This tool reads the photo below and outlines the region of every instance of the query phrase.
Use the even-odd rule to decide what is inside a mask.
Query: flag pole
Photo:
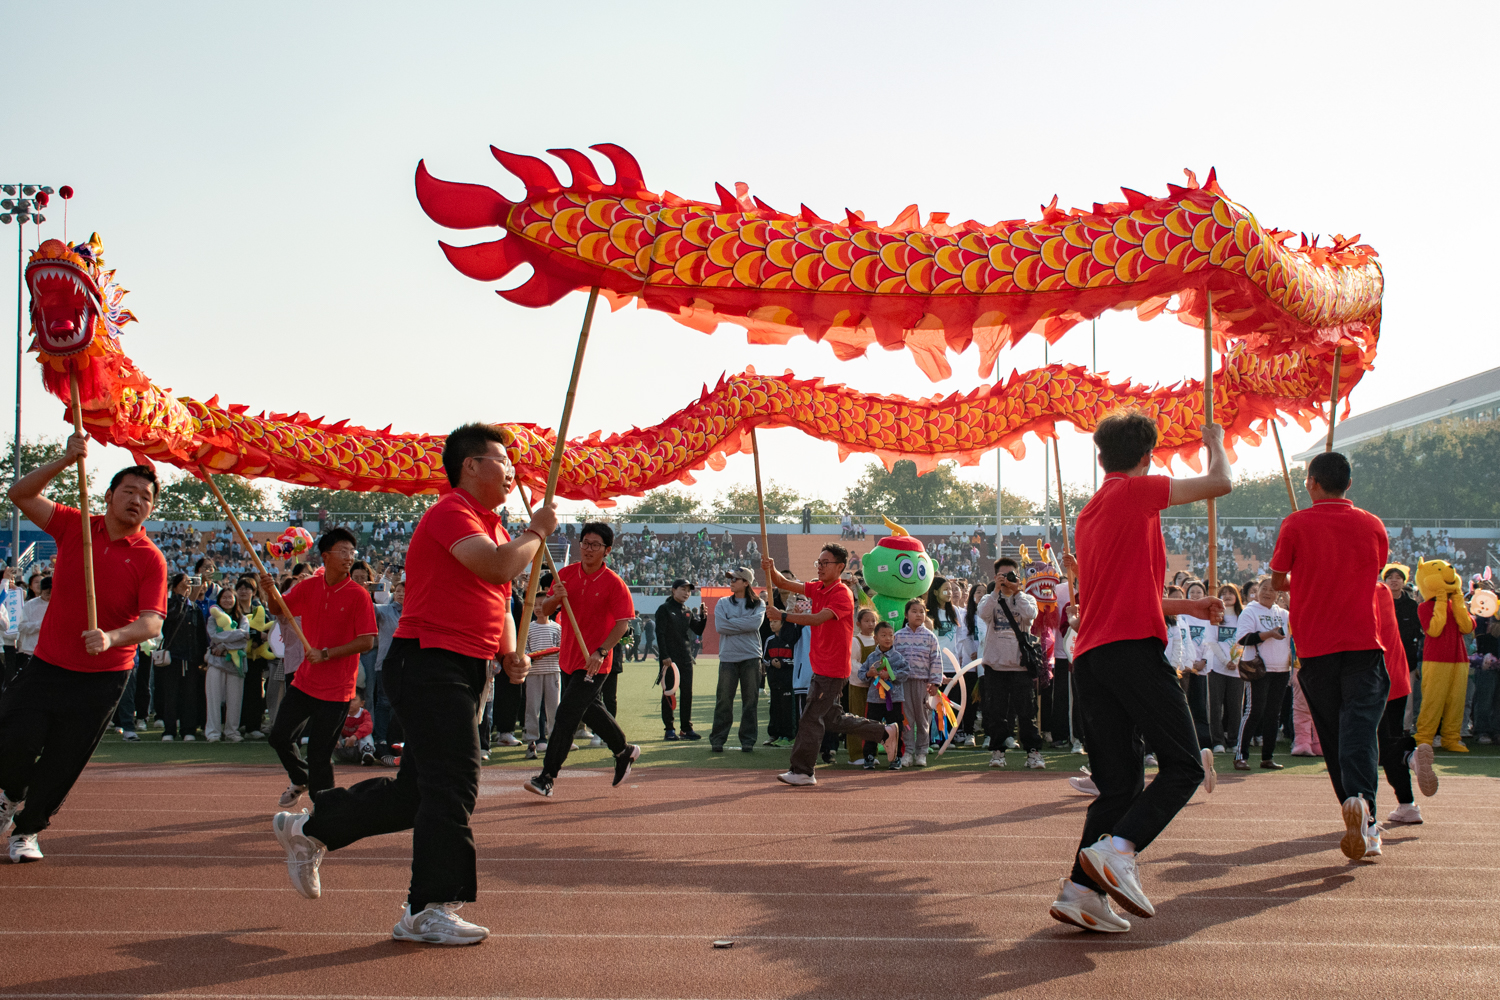
[[[1288,468],[1280,438],[1276,421],[1272,419],[1271,424],[1286,487],[1292,511],[1297,511],[1299,507],[1292,482],[1290,478]]]
[[[1204,380],[1203,385],[1205,426],[1214,423],[1213,351],[1213,307],[1211,290],[1205,289],[1204,336]],[[1207,571],[1209,596],[1216,596],[1218,588],[1217,559],[1217,526],[1215,498],[1209,497],[1206,502],[1209,550]]]
[[[1069,531],[1062,480],[1059,443],[1055,436],[1053,442],[1053,452],[1058,484],[1060,523],[1063,548],[1063,553],[1069,553],[1071,549]],[[1075,577],[1069,572],[1068,579],[1071,599],[1076,600],[1077,588]]]
[[[81,515],[83,573],[85,593],[87,626],[90,631],[97,630],[97,618],[90,509],[84,457],[76,459],[79,488],[79,507]],[[71,409],[75,432],[81,438],[84,434],[77,369],[69,367]],[[20,439],[16,443],[16,454],[20,453]],[[19,574],[19,551],[15,556]]]
[[[562,599],[562,606],[571,625],[580,650],[587,656],[586,642],[568,599],[565,595]],[[558,575],[557,568],[545,543],[542,547],[547,567],[557,579]],[[523,488],[518,483],[518,492],[529,519],[533,516],[532,507]]]
[[[761,549],[762,559],[770,557],[765,512],[756,429],[752,427],[750,431],[759,514]],[[772,587],[770,575],[766,573],[766,585],[768,594]]]
[[[1328,421],[1328,430],[1325,447],[1325,452],[1331,452],[1333,449],[1340,384],[1342,349],[1341,345],[1336,345],[1332,376],[1330,406]]]

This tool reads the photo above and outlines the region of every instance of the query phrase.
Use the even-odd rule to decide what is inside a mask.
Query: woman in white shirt
[[[1282,703],[1290,674],[1291,643],[1289,636],[1289,614],[1275,603],[1276,591],[1268,577],[1258,584],[1255,601],[1246,607],[1236,637],[1245,650],[1241,660],[1264,663],[1264,675],[1249,683],[1249,701],[1243,713],[1234,765],[1237,770],[1251,770],[1248,759],[1252,738],[1257,735],[1263,738],[1261,768],[1266,769],[1282,769],[1282,765],[1273,760]]]
[[[1205,641],[1202,646],[1208,668],[1208,716],[1210,735],[1215,753],[1222,753],[1238,734],[1242,715],[1244,685],[1234,655],[1239,623],[1243,608],[1240,592],[1234,584],[1227,583],[1220,586],[1218,595],[1225,605],[1224,619],[1216,628],[1212,641]]]
[[[1216,641],[1215,626],[1203,619],[1181,614],[1177,618],[1179,624],[1188,630],[1188,643],[1184,652],[1191,657],[1189,668],[1180,676],[1201,749],[1208,749],[1213,746],[1209,723],[1207,675],[1209,671],[1208,656],[1213,655],[1205,648]],[[1189,580],[1185,590],[1187,600],[1199,600],[1205,596],[1206,588],[1201,581]]]

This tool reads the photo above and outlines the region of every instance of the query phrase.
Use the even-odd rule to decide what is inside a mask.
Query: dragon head
[[[32,298],[31,313],[34,340],[33,349],[47,359],[68,357],[90,349],[99,334],[112,338],[121,324],[134,318],[129,313],[118,309],[118,299],[124,292],[111,287],[113,274],[103,270],[102,243],[95,233],[89,242],[71,245],[59,240],[46,240],[32,253],[26,271],[26,279]]]
[[[934,568],[922,542],[912,536],[902,527],[885,518],[886,525],[893,531],[890,536],[880,539],[872,550],[861,557],[862,568],[868,586],[878,594],[895,599],[908,599],[920,597],[927,593],[934,575]]]

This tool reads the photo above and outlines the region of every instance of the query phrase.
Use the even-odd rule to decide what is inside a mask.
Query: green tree
[[[62,439],[40,437],[28,440],[23,438],[21,448],[21,467],[23,476],[38,467],[60,458],[65,451]],[[76,466],[68,466],[57,476],[43,493],[46,498],[75,507],[79,505],[78,482]],[[13,475],[15,456],[14,438],[6,442],[3,470],[0,475],[8,482]],[[13,506],[7,497],[0,496],[0,516],[8,521],[13,511]],[[100,485],[95,470],[89,469],[89,483],[91,491]],[[91,495],[91,500],[103,501]],[[96,511],[102,508],[95,506]]]
[[[280,498],[280,506],[287,511],[301,511],[305,518],[316,518],[319,511],[326,510],[333,514],[345,513],[366,515],[372,519],[411,520],[418,518],[438,499],[435,495],[408,496],[387,492],[363,492],[306,487],[299,487],[285,491]]]
[[[804,507],[811,507],[814,515],[829,515],[835,512],[828,503],[818,499],[805,497],[794,490],[772,481],[763,488],[767,523],[793,523],[799,521]],[[713,514],[717,516],[739,515],[759,519],[759,505],[755,489],[747,484],[729,488],[717,497],[713,504]]]
[[[889,472],[879,461],[869,463],[860,479],[844,494],[843,507],[853,512],[909,516],[944,515],[971,516],[982,518],[994,517],[995,487],[959,479],[957,462],[945,461],[924,475],[917,475],[915,462],[900,459]],[[1031,501],[1006,491],[1003,495],[1005,516],[1029,514],[1037,508]]]
[[[1263,473],[1254,475],[1242,475],[1234,479],[1232,491],[1229,495],[1216,501],[1216,514],[1221,517],[1281,518],[1291,513],[1284,479],[1280,473]],[[1306,477],[1305,469],[1299,466],[1291,469],[1290,474],[1297,495],[1299,508],[1306,508],[1311,502],[1303,485]],[[1206,516],[1206,504],[1201,501],[1172,509],[1169,513],[1173,516]]]
[[[616,519],[634,521],[648,521],[661,516],[683,517],[698,516],[704,513],[703,506],[698,498],[686,491],[672,488],[659,488],[649,492],[646,496],[632,504],[622,504]]]
[[[1500,451],[1500,420],[1453,422],[1408,433],[1389,433],[1354,450],[1349,456],[1353,467],[1350,497],[1360,506],[1388,520],[1419,518],[1500,518],[1500,465],[1494,458]]]
[[[174,481],[161,485],[152,518],[163,520],[223,520],[225,516],[222,508],[205,482],[193,475],[184,475]],[[253,485],[242,477],[231,475],[217,475],[215,482],[237,517],[242,520],[263,520],[274,516],[272,503],[264,488]]]

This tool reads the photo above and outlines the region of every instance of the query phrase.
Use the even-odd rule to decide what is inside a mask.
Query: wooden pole
[[[90,511],[85,460],[81,457],[76,461],[79,486],[79,507],[81,515],[83,572],[85,592],[87,626],[90,631],[97,629],[97,618]],[[84,435],[81,413],[80,393],[76,369],[69,368],[71,407],[75,432],[79,437]],[[16,445],[18,455],[20,446],[19,439]],[[19,551],[15,557],[19,567]]]
[[[587,644],[567,597],[565,595],[562,599],[562,606],[571,625],[580,650],[584,652],[586,660],[588,653]],[[545,543],[542,547],[547,567],[553,572],[555,578],[559,576],[557,568]],[[523,488],[518,485],[518,492],[529,519],[533,516],[532,507]]]
[[[561,419],[557,428],[543,506],[550,505],[554,498],[579,378],[600,288],[596,286],[590,290],[584,319],[578,341]],[[524,655],[539,582],[540,571],[546,551],[547,540],[543,539],[540,548],[531,565],[521,619],[517,631],[517,652]],[[587,656],[588,650],[581,650]]]
[[[1340,383],[1342,350],[1341,346],[1336,346],[1332,377],[1330,407],[1328,422],[1328,432],[1325,447],[1325,452],[1331,452],[1333,448]]]
[[[1204,364],[1205,372],[1203,385],[1204,399],[1204,426],[1214,423],[1213,353],[1213,310],[1211,290],[1205,289],[1204,338]],[[1208,596],[1216,596],[1218,587],[1217,566],[1217,527],[1215,498],[1210,497],[1206,500],[1208,528]]]
[[[767,529],[761,477],[757,437],[755,427],[750,430],[760,522],[760,535],[762,554],[763,559],[769,557],[769,551]],[[766,585],[768,595],[772,588],[771,577],[766,573]]]
[[[1279,430],[1276,422],[1273,418],[1271,424],[1286,487],[1292,511],[1296,512],[1299,508],[1293,485],[1290,479],[1288,468],[1283,449],[1279,436]]]
[[[203,478],[218,501],[240,542],[250,556],[259,574],[268,575],[264,565],[251,541],[207,469],[200,466]],[[296,618],[286,604],[279,588],[272,587],[272,593],[281,615],[289,622],[303,646],[305,654],[314,648],[307,638]]]
[[[1059,499],[1061,534],[1062,538],[1063,552],[1068,554],[1071,550],[1069,531],[1062,480],[1059,443],[1055,437],[1053,443],[1054,462],[1057,475]],[[1070,572],[1068,578],[1071,598],[1076,601],[1077,589],[1076,581]],[[1060,558],[1059,564],[1063,563]]]

